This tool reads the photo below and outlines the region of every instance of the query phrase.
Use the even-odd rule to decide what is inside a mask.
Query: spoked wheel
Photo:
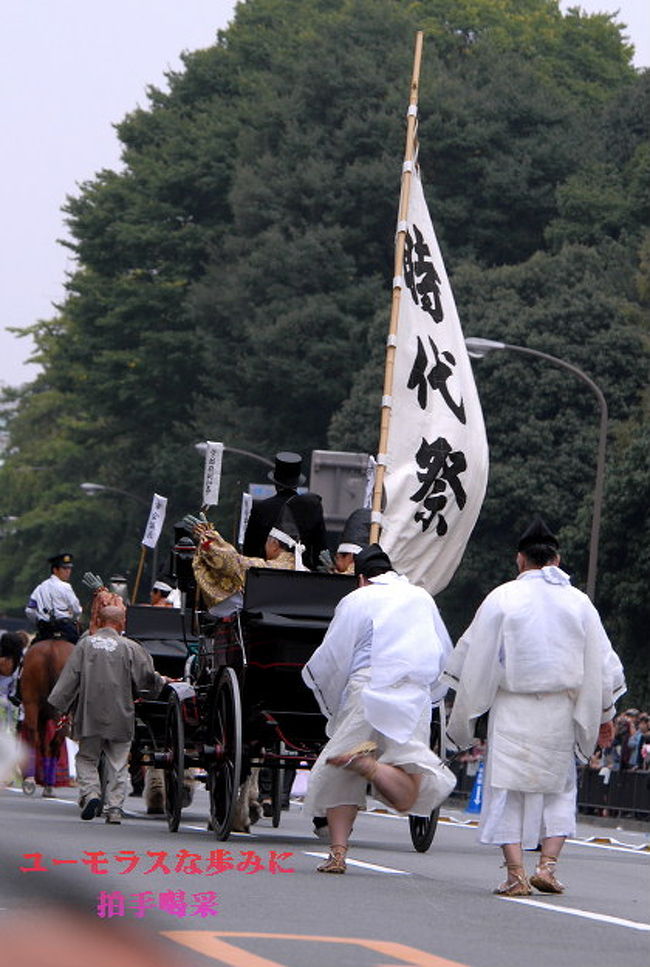
[[[215,748],[207,767],[211,826],[217,839],[226,841],[232,828],[240,783],[242,758],[242,723],[240,693],[236,673],[229,667],[224,667],[210,697],[208,708],[209,741]]]
[[[409,827],[412,843],[416,851],[424,853],[429,849],[434,838],[441,808],[437,807],[428,817],[409,815]],[[440,755],[440,719],[438,709],[433,709],[430,731],[430,747],[433,752]]]
[[[272,824],[273,828],[277,828],[280,824],[282,807],[284,772],[283,768],[277,767],[272,770],[272,783],[271,788],[272,810]],[[281,754],[285,751],[284,743],[280,743],[277,751]]]
[[[432,811],[429,817],[413,816],[409,815],[409,826],[412,843],[416,851],[421,852],[426,852],[429,848],[434,838],[437,826],[440,809],[439,807]]]
[[[177,694],[172,692],[169,699],[165,725],[165,746],[168,757],[168,762],[164,772],[165,796],[165,812],[170,832],[177,832],[179,826],[182,806],[184,774],[185,744],[185,732],[181,704]]]

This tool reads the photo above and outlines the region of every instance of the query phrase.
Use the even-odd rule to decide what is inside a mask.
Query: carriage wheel
[[[272,770],[271,790],[272,812],[272,824],[273,828],[279,827],[281,818],[284,780],[284,768],[277,767]],[[285,749],[284,743],[281,742],[277,750],[280,754],[284,753]]]
[[[165,812],[170,832],[177,832],[180,822],[183,794],[185,747],[184,725],[180,701],[176,693],[172,692],[169,699],[165,725],[165,747],[169,760],[164,772],[165,798]]]
[[[436,807],[428,817],[409,815],[409,827],[412,843],[416,851],[424,853],[429,849],[434,838],[439,818],[440,807]],[[440,753],[440,722],[438,710],[434,708],[430,731],[430,747],[438,756]]]
[[[429,848],[435,835],[440,811],[440,807],[432,811],[429,817],[413,816],[409,815],[409,826],[412,843],[416,851],[421,852],[426,852]]]
[[[242,721],[239,685],[234,670],[225,666],[210,696],[208,704],[208,720],[209,740],[214,746],[214,756],[207,767],[211,825],[217,839],[226,840],[230,834],[236,808],[241,775],[242,753]]]

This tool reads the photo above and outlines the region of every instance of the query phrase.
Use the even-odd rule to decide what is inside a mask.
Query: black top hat
[[[369,508],[359,508],[351,513],[344,524],[340,542],[337,549],[337,553],[350,553],[357,554],[362,548],[368,544],[371,522],[371,512]]]
[[[524,551],[529,547],[533,545],[548,545],[559,549],[559,543],[558,539],[550,530],[544,521],[538,514],[531,522],[521,536],[517,546],[518,551]]]
[[[72,566],[73,562],[73,557],[70,553],[62,552],[48,559],[49,564],[53,567]]]
[[[355,574],[370,577],[392,570],[392,565],[390,559],[380,546],[376,543],[370,545],[359,552],[355,558]]]
[[[302,459],[300,455],[292,452],[279,452],[275,457],[275,465],[274,470],[268,473],[268,479],[277,485],[289,489],[294,489],[305,482],[305,476],[301,473]]]

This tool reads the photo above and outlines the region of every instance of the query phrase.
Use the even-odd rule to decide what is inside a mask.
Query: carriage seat
[[[308,629],[326,629],[341,598],[357,587],[357,579],[353,576],[303,571],[291,571],[261,568],[252,568],[247,571],[244,593],[243,616],[249,625],[269,627],[298,627]]]
[[[161,608],[144,605],[127,605],[125,633],[128,637],[139,641],[154,658],[155,667],[160,670],[162,666],[158,659],[168,660],[175,659],[179,662],[181,670],[187,655],[187,647],[183,622],[183,613],[181,609],[171,608]]]

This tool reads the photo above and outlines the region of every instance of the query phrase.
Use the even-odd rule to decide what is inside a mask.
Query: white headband
[[[292,550],[294,551],[295,569],[297,571],[307,570],[302,561],[302,554],[305,549],[304,545],[294,539],[286,533],[275,527],[269,531],[269,536],[288,546]]]
[[[336,553],[342,553],[358,554],[362,550],[362,546],[352,543],[341,543],[338,547]]]

